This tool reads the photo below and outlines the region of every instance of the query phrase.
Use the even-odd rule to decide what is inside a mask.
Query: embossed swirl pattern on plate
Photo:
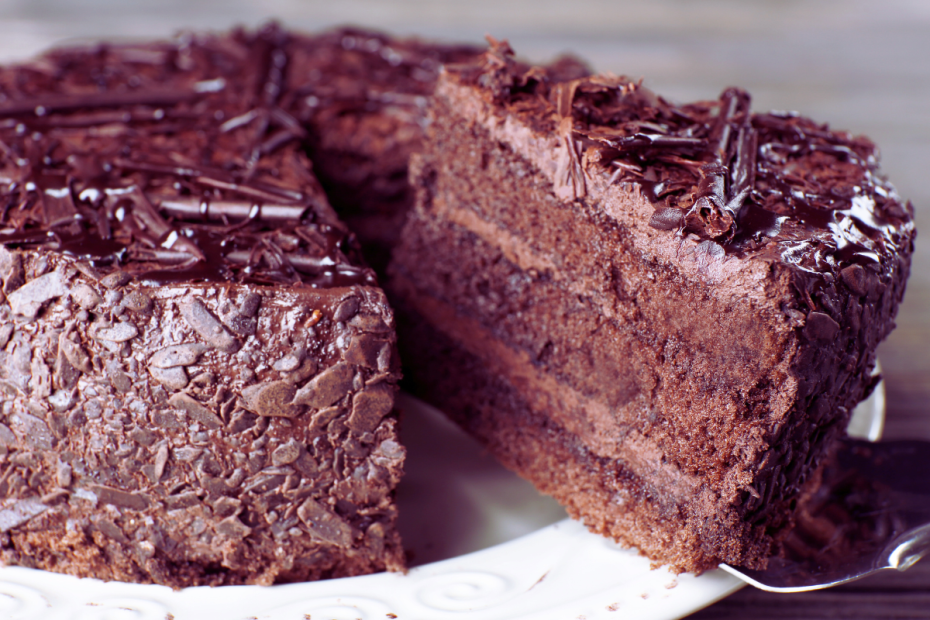
[[[20,584],[0,581],[0,618],[10,619],[19,618],[30,618],[38,615],[48,609],[51,605],[40,590]]]
[[[471,570],[445,573],[426,578],[417,588],[416,599],[426,607],[443,611],[461,611],[482,609],[498,605],[519,593],[511,580],[504,576],[488,571]]]
[[[168,616],[169,609],[160,602],[138,598],[114,598],[105,600],[97,601],[88,604],[73,615],[74,620],[165,620]]]
[[[276,620],[305,620],[306,618],[330,620],[385,620],[389,613],[396,613],[399,609],[390,605],[383,600],[365,597],[343,596],[328,596],[326,597],[312,598],[287,604],[267,610],[264,614]]]

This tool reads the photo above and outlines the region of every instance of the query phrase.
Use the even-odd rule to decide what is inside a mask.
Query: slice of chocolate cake
[[[912,211],[878,172],[874,145],[789,113],[750,114],[748,94],[731,88],[716,101],[675,106],[624,77],[598,76],[569,80],[515,62],[506,44],[496,44],[481,62],[448,68],[437,86],[424,153],[411,166],[418,199],[392,261],[390,288],[398,303],[402,356],[411,386],[484,442],[499,459],[558,500],[590,527],[679,570],[702,571],[723,562],[760,567],[775,550],[802,490],[847,422],[851,410],[874,386],[875,347],[889,332],[904,290],[915,233]]]
[[[303,153],[306,129],[286,108],[292,53],[300,40],[270,26],[257,33],[235,32],[227,36],[183,36],[173,42],[57,50],[24,65],[0,70],[0,517],[0,562],[84,576],[182,586],[285,582],[404,568],[393,497],[404,459],[392,406],[398,374],[392,313],[347,228],[335,217]]]

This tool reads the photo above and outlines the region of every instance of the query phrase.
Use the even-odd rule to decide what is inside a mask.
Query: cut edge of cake
[[[607,75],[563,81],[515,61],[505,44],[496,44],[480,63],[449,67],[437,86],[427,144],[410,169],[418,200],[394,255],[388,287],[400,316],[402,356],[410,385],[487,444],[497,457],[559,500],[591,527],[680,570],[705,570],[722,561],[761,567],[791,522],[794,505],[858,401],[873,388],[874,346],[890,332],[907,274],[914,233],[912,211],[879,175],[873,145],[795,116],[749,115],[747,94],[729,88],[719,101],[674,107],[632,81]],[[778,175],[790,157],[780,152],[805,139],[815,145],[796,158],[810,199],[785,194]],[[575,473],[548,470],[554,453]]]

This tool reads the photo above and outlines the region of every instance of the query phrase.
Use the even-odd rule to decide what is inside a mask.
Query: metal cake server
[[[883,569],[905,570],[930,551],[930,441],[893,441],[877,443],[856,439],[845,438],[835,460],[825,469],[822,487],[801,508],[796,526],[788,536],[782,557],[770,559],[768,569],[753,570],[721,564],[720,568],[760,589],[776,592],[799,592],[821,589],[856,580]]]

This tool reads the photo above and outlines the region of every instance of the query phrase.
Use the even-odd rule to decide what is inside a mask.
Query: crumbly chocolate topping
[[[152,283],[191,281],[236,281],[268,284],[301,283],[314,287],[376,282],[373,273],[363,266],[351,235],[333,214],[300,148],[293,148],[307,137],[303,124],[287,110],[295,95],[284,88],[290,61],[291,36],[273,25],[253,34],[238,30],[228,37],[183,35],[173,43],[58,50],[26,65],[5,69],[0,76],[0,241],[9,247],[56,250],[85,260],[105,273],[120,270]]]
[[[638,184],[656,206],[649,225],[707,241],[711,254],[758,255],[812,273],[830,273],[848,279],[862,278],[862,267],[886,275],[897,265],[892,256],[914,236],[913,210],[878,171],[878,149],[867,139],[836,131],[791,112],[750,113],[750,94],[736,88],[727,88],[718,100],[678,105],[663,99],[629,78],[599,75],[571,79],[515,61],[509,45],[494,40],[482,64],[450,68],[483,90],[488,97],[528,123],[561,137],[572,156],[564,173],[574,199],[585,196],[582,162],[595,162],[613,182]]]
[[[399,376],[391,309],[346,227],[336,218],[303,153],[308,131],[293,114],[294,93],[286,84],[305,39],[270,26],[255,33],[236,31],[228,35],[181,35],[175,42],[58,50],[22,66],[0,69],[0,411],[0,562],[99,578],[158,583],[173,586],[270,583],[353,575],[404,567],[392,494],[402,471],[404,450],[398,442],[393,398]]]

